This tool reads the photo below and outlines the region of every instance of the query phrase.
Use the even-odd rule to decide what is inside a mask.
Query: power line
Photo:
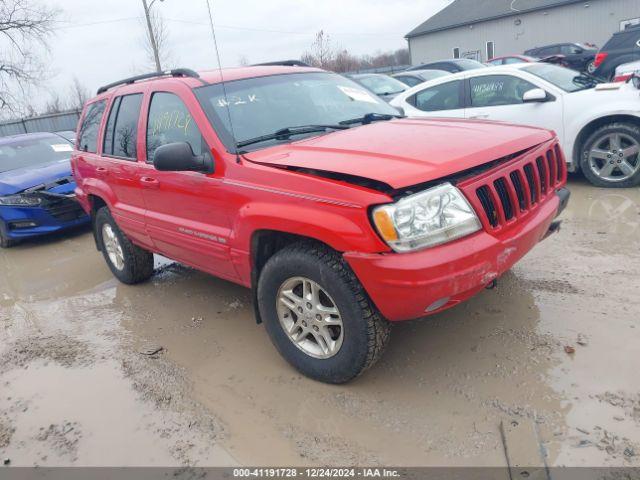
[[[96,25],[103,24],[117,23],[125,21],[138,20],[142,19],[142,17],[127,17],[123,18],[114,19],[84,23],[80,23],[68,21],[59,21],[59,23],[69,23],[70,25],[54,27],[57,29],[66,29],[79,28],[83,27]]]
[[[289,31],[240,26],[234,25],[224,25],[216,24],[215,28],[231,30],[250,31],[279,34],[310,36],[315,36],[317,32],[309,32]],[[108,24],[136,20],[144,20],[140,15],[135,17],[129,17],[92,22],[82,23],[74,23],[70,25],[55,27],[58,29],[69,29],[104,24]],[[343,33],[339,32],[331,34],[334,36],[377,36],[396,37],[405,35],[398,33]],[[208,24],[204,22],[172,18],[164,18],[164,20],[177,23],[182,23],[196,25],[207,26]],[[65,21],[64,23],[73,23]]]

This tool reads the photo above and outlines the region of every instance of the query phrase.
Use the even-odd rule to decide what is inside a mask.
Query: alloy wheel
[[[600,178],[609,182],[620,182],[631,178],[640,168],[640,143],[632,137],[623,133],[609,133],[599,138],[593,145],[591,149],[588,153],[589,162],[589,166],[592,172]]]
[[[110,262],[116,269],[120,271],[124,269],[124,264],[125,264],[123,251],[119,240],[114,230],[110,224],[106,223],[102,227],[102,236],[103,244]]]
[[[344,330],[341,315],[334,301],[324,288],[314,281],[304,277],[293,277],[283,282],[278,292],[276,300],[276,306],[280,323],[284,331],[294,345],[309,356],[320,359],[327,359],[337,354],[343,344]]]

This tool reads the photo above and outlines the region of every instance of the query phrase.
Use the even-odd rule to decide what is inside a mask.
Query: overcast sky
[[[237,66],[242,55],[252,63],[280,59],[298,58],[313,41],[315,33],[322,29],[331,37],[332,43],[346,48],[354,54],[371,54],[406,47],[405,34],[448,4],[451,0],[211,0],[222,66]],[[58,0],[57,4],[62,11],[56,34],[51,40],[51,52],[47,57],[53,75],[47,89],[67,92],[74,75],[93,92],[101,85],[146,70],[149,65],[142,45],[143,29],[141,0]],[[169,32],[170,52],[177,65],[197,69],[217,68],[217,64],[209,27],[206,0],[156,0],[153,8],[162,13]],[[54,0],[46,0],[47,4],[54,5]]]

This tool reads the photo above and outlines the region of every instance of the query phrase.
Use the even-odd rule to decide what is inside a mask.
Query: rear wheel
[[[592,74],[594,73],[596,69],[595,64],[595,60],[590,60],[592,61],[588,62],[585,68],[586,72],[590,74]]]
[[[632,187],[640,184],[640,127],[630,123],[611,123],[596,130],[589,136],[583,145],[581,159],[581,169],[585,176],[592,184],[602,187],[614,187],[621,188]]]
[[[102,207],[96,214],[94,225],[96,239],[108,266],[116,278],[126,284],[134,284],[142,282],[150,278],[153,273],[153,253],[134,245],[119,228],[110,213],[107,207]]]
[[[302,373],[317,380],[329,383],[344,383],[358,376],[379,359],[389,338],[390,330],[388,322],[381,317],[366,295],[362,286],[340,254],[322,245],[310,242],[300,242],[289,246],[279,251],[268,260],[260,275],[257,294],[260,313],[271,340],[285,359]]]

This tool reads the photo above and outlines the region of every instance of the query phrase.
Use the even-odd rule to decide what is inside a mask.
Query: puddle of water
[[[62,329],[71,337],[88,340],[100,351],[95,366],[32,365],[26,370],[12,370],[10,385],[22,399],[33,403],[34,419],[22,418],[30,412],[15,411],[17,428],[10,446],[24,464],[39,461],[39,428],[60,424],[63,432],[76,422],[82,434],[76,453],[78,463],[115,464],[140,461],[193,459],[201,464],[224,463],[234,459],[241,464],[282,465],[505,465],[499,422],[512,417],[535,424],[551,465],[640,465],[640,456],[626,459],[619,449],[611,453],[591,445],[575,447],[584,438],[599,443],[603,434],[595,432],[595,425],[619,437],[640,438],[639,423],[630,406],[616,407],[598,397],[616,391],[629,398],[636,392],[640,360],[635,351],[640,339],[638,288],[640,265],[638,220],[640,189],[610,191],[571,181],[572,196],[561,232],[545,241],[500,280],[496,290],[483,292],[468,302],[428,319],[397,325],[382,361],[356,381],[344,386],[328,386],[303,378],[280,358],[262,327],[255,324],[248,290],[158,258],[156,275],[147,283],[133,287],[114,283],[89,234],[0,252],[0,269],[8,275],[0,277],[0,338],[14,341],[34,335],[45,336]],[[191,448],[185,443],[190,429],[184,418],[175,417],[193,401],[211,414],[212,430],[220,434],[209,443],[203,435]],[[164,346],[161,369],[123,354],[122,348],[136,349],[148,343]],[[119,441],[128,446],[111,451],[103,445]],[[64,462],[67,457],[53,454],[47,460]],[[584,347],[576,343],[579,334],[589,340]],[[563,351],[568,343],[577,350],[570,356]],[[61,262],[54,270],[48,258],[54,256]],[[42,397],[35,386],[45,376]],[[117,425],[119,410],[128,425]],[[59,437],[56,427],[45,438]],[[154,382],[171,388],[152,389]],[[0,409],[13,408],[3,400]],[[163,408],[166,402],[179,410]]]

